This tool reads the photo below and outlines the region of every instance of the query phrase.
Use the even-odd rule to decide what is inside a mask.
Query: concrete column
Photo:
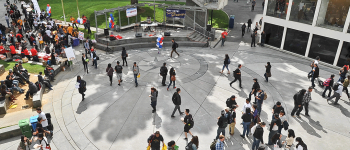
[[[293,0],[289,0],[288,11],[287,10],[286,20],[289,20],[292,6],[293,2]]]
[[[317,23],[321,23],[319,22],[323,20],[318,20],[319,17],[323,17],[324,18],[326,14],[326,11],[329,0],[318,0],[317,3],[316,9],[315,12],[313,21],[312,26],[316,26]],[[324,10],[320,10],[322,6],[326,8],[322,9]],[[319,12],[321,11],[321,13]]]
[[[313,35],[314,34],[310,33],[307,45],[305,55],[305,57],[309,57],[308,56],[310,49],[312,41]]]
[[[267,8],[268,4],[268,0],[264,0],[265,2],[264,7],[263,16],[266,16]]]
[[[196,17],[196,11],[194,11],[194,21],[193,26],[194,24],[194,28],[195,30],[195,25],[196,21],[195,23]]]
[[[350,18],[350,8],[349,8],[346,20],[344,25],[343,32],[343,33],[347,33],[347,29],[349,28]]]
[[[287,28],[285,25],[283,32],[283,34],[280,48],[281,49],[283,50],[284,46],[285,40],[287,29]]]
[[[121,21],[120,10],[118,8],[119,19],[118,17],[119,21],[119,28],[121,28]],[[129,23],[129,17],[128,19],[128,25]]]
[[[107,23],[107,16],[105,12],[105,18],[106,24],[106,28],[108,28]]]
[[[204,31],[204,35],[207,35],[205,34],[207,29],[206,30],[207,26],[207,11],[209,10],[206,10],[205,13],[205,20],[204,21],[205,23],[204,27],[205,27]]]
[[[335,66],[336,66],[341,52],[343,44],[343,40],[340,40],[337,51],[335,57],[333,64]]]
[[[95,19],[96,33],[99,33],[98,32],[98,26],[97,21],[96,10],[94,14],[95,14]],[[95,40],[96,38],[96,34],[95,35]]]

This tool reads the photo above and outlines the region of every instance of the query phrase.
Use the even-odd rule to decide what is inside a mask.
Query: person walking
[[[87,41],[84,43],[85,54],[87,54],[91,53],[90,49],[89,40],[85,40]]]
[[[151,89],[151,94],[148,96],[151,97],[151,104],[150,104],[152,107],[153,108],[152,113],[155,113],[156,111],[157,99],[158,95],[158,91],[153,87]]]
[[[259,25],[262,26],[263,18],[262,16],[261,19],[259,21]]]
[[[345,65],[340,69],[339,74],[340,76],[338,80],[339,81],[343,82],[342,79],[343,81],[346,77],[347,72],[348,74],[348,67],[349,66]]]
[[[92,51],[91,54],[92,52],[93,65],[95,65],[95,69],[97,69],[97,58],[96,51]],[[92,48],[93,50],[93,45]]]
[[[122,52],[121,56],[123,61],[123,65],[121,66],[124,66],[124,61],[126,64],[127,67],[128,65],[127,64],[127,60],[126,59],[128,56],[127,51],[126,53],[125,47],[122,47]]]
[[[151,148],[151,150],[160,150],[160,142],[162,142],[163,146],[165,146],[164,142],[164,138],[163,137],[160,133],[161,132],[157,131],[155,133],[150,136],[147,140],[148,142],[148,146],[152,147]]]
[[[259,44],[263,47],[264,47],[266,36],[265,32],[263,30],[261,33],[261,44]]]
[[[310,66],[311,66],[312,70],[309,72],[307,78],[308,76],[308,79],[312,77],[312,74],[314,69],[312,68],[314,68],[314,64],[317,64],[318,66],[320,59],[320,58],[318,55],[315,60],[312,62]]]
[[[124,80],[122,80],[122,72],[123,68],[124,67],[120,66],[120,62],[118,61],[117,61],[117,65],[115,67],[116,75],[117,73],[118,84],[120,87],[120,83]]]
[[[299,144],[296,145],[296,150],[305,150],[303,149],[307,150],[307,146],[303,141],[301,138],[302,137],[297,137],[295,141]]]
[[[252,22],[250,18],[247,23],[248,24],[247,31],[248,33],[251,29],[251,26]]]
[[[312,83],[312,87],[315,87],[314,80],[315,82],[315,79],[319,77],[319,71],[318,64],[314,64],[313,72],[311,81]]]
[[[187,140],[188,139],[187,137],[187,133],[189,133],[193,138],[193,135],[190,130],[192,127],[193,129],[194,123],[194,122],[193,118],[191,114],[189,114],[190,110],[188,109],[185,110],[185,115],[186,115],[183,121],[184,125],[185,123],[184,128],[185,138],[183,139]]]
[[[331,78],[326,79],[323,83],[323,84],[325,87],[325,89],[322,95],[323,98],[325,98],[325,94],[327,90],[329,90],[328,97],[328,99],[331,95],[333,85],[334,81],[334,79],[335,75],[333,74],[329,77]]]
[[[175,117],[174,115],[176,110],[178,110],[180,115],[183,115],[184,113],[180,111],[181,100],[181,96],[179,95],[181,91],[180,88],[177,88],[175,93],[173,94],[172,99],[173,103],[175,106],[175,107],[171,116],[171,117]]]
[[[160,74],[162,77],[162,86],[166,86],[166,84],[165,83],[168,70],[166,66],[166,63],[163,63],[163,65],[160,69]]]
[[[300,113],[303,109],[303,97],[306,92],[306,91],[307,90],[303,89],[301,90],[293,96],[294,102],[294,107],[291,113],[291,116],[294,117],[295,117],[294,115],[296,111],[296,115],[300,118]]]
[[[228,34],[226,30],[223,30],[225,31],[221,33],[221,41],[222,39],[221,47],[224,46],[225,41]]]
[[[275,113],[274,115],[274,119],[272,119],[270,126],[269,132],[270,130],[268,142],[266,145],[272,145],[274,144],[272,140],[272,137],[276,134],[278,133],[278,127],[281,123],[281,120],[279,118],[279,114]]]
[[[254,44],[254,47],[256,47],[255,44],[256,37],[257,35],[257,31],[254,31],[251,35],[252,40],[251,45],[252,48]]]
[[[252,120],[251,120],[253,117],[251,113],[251,109],[250,108],[246,108],[245,112],[242,116],[241,119],[242,117],[243,123],[243,129],[244,127],[243,134],[239,136],[243,137],[241,138],[245,138],[245,134],[248,137],[250,131],[249,126],[250,125]]]
[[[242,32],[242,38],[244,36],[246,27],[245,23],[241,26]]]
[[[139,74],[140,75],[139,71],[139,67],[137,66],[136,62],[134,62],[133,69],[134,78],[135,82],[135,87],[139,86],[138,85],[138,84],[137,80]]]
[[[350,98],[349,93],[347,88],[349,84],[350,76],[349,74],[347,77],[347,78],[344,79],[343,86],[343,91],[345,91],[347,95],[349,100],[350,100]]]
[[[220,73],[222,74],[224,70],[225,66],[228,71],[227,73],[230,74],[228,66],[230,63],[230,59],[228,55],[229,54],[225,54],[224,64],[221,72]]]
[[[82,61],[84,68],[84,73],[86,70],[87,75],[88,73],[88,65],[89,59],[87,57],[86,53],[82,53]]]
[[[264,122],[260,122],[256,125],[253,135],[253,139],[252,150],[258,150],[259,146],[260,141],[262,145],[263,143],[264,145],[263,137],[264,129],[263,129],[266,125],[266,123]],[[252,130],[253,132],[253,129]]]
[[[38,122],[42,122],[41,123],[43,129],[50,132],[51,136],[53,135],[53,131],[48,130],[47,128],[49,124],[48,120],[45,114],[41,109],[39,106],[37,109],[36,107],[36,110],[38,114]],[[42,119],[39,119],[40,118]],[[42,121],[39,121],[40,120]]]
[[[270,62],[267,62],[267,65],[265,65],[266,70],[264,76],[266,80],[264,81],[268,82],[268,77],[271,77],[271,67]]]
[[[272,142],[274,146],[274,150],[282,150],[282,145],[281,140],[282,134],[278,133],[277,132],[274,136],[273,134],[272,141]]]
[[[254,0],[252,2],[252,11],[254,11],[254,8],[256,4],[256,1]]]
[[[333,87],[334,93],[332,96],[327,99],[327,102],[335,97],[336,97],[335,102],[332,104],[337,105],[338,105],[338,101],[342,95],[343,88],[343,84],[341,82],[337,82]]]
[[[224,145],[225,136],[224,135],[220,135],[219,137],[219,141],[218,139],[217,142],[215,146],[215,150],[224,150],[225,143]]]
[[[292,129],[288,129],[288,135],[286,139],[282,143],[286,145],[285,148],[288,149],[291,147],[292,147],[294,141],[295,135],[294,130]]]
[[[174,51],[178,56],[179,58],[179,55],[177,51],[176,52],[176,48],[178,48],[178,44],[176,43],[174,39],[172,39],[172,49],[170,57],[172,58],[172,55]]]
[[[218,139],[221,133],[222,133],[223,136],[225,136],[225,130],[228,124],[228,120],[225,115],[225,111],[223,109],[221,112],[221,116],[216,119],[218,119],[217,124],[218,126],[216,139]]]
[[[259,116],[261,113],[262,108],[261,110],[261,108],[264,100],[265,94],[266,93],[259,88],[257,88],[258,95],[256,97],[255,95],[255,100],[257,104],[257,108]]]
[[[253,81],[254,82],[252,88],[252,90],[249,94],[249,99],[251,99],[251,95],[254,94],[254,98],[256,95],[258,87],[259,89],[260,87],[260,86],[257,80],[257,78],[254,78]],[[255,102],[253,103],[256,103],[256,99]]]
[[[113,74],[114,71],[110,63],[109,63],[106,69],[107,75],[109,76],[110,82],[110,86],[112,86]]]
[[[176,72],[175,74],[175,69],[172,67],[169,72],[170,76],[170,82],[167,88],[167,92],[169,89],[169,88],[173,82],[173,87],[175,90],[176,87],[175,86],[176,76],[175,78]]]
[[[231,111],[232,109],[231,116],[231,122],[229,126],[229,131],[231,136],[235,134],[234,133],[236,122],[236,109],[237,107],[236,106],[232,106]]]
[[[303,100],[303,104],[305,108],[305,116],[311,117],[310,116],[308,112],[309,112],[308,106],[309,108],[309,102],[313,99],[311,97],[311,93],[313,89],[313,87],[309,87],[308,90],[304,95]]]
[[[83,80],[82,80],[80,76],[77,76],[77,83],[79,83],[79,87],[78,90],[79,92],[82,96],[82,101],[84,101],[85,97],[84,91],[85,93],[86,89],[86,82]]]
[[[235,79],[230,83],[231,88],[232,87],[232,83],[236,82],[238,79],[239,83],[239,87],[242,88],[243,88],[241,84],[241,71],[240,70],[242,66],[243,65],[239,64],[237,69],[233,72],[234,76]]]
[[[5,18],[8,28],[10,28],[9,23],[9,18],[7,14],[5,14]]]
[[[198,147],[199,143],[198,136],[193,136],[191,140],[188,144],[188,146],[187,144],[188,150],[198,150],[199,146]]]

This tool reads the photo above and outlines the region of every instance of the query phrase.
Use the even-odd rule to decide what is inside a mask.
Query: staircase
[[[191,41],[205,43],[207,42],[207,37],[206,37],[203,35],[195,31],[191,33],[188,37]]]

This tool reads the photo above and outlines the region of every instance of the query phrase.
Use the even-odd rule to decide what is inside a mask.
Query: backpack
[[[190,126],[190,128],[193,128],[194,124],[194,121],[192,115],[190,115],[190,120],[187,124],[191,125]]]
[[[335,91],[338,90],[339,84],[340,83],[336,83],[333,87],[334,92]]]
[[[216,150],[216,146],[217,140],[215,138],[214,140],[210,145],[210,150]]]
[[[229,114],[228,112],[227,120],[228,124],[231,124],[232,122],[232,114],[231,110]]]
[[[298,91],[293,97],[293,98],[295,102],[299,93]]]
[[[232,99],[228,98],[226,102],[226,106],[229,107],[233,107],[231,106],[230,105],[230,100]]]
[[[194,143],[190,142],[189,142],[185,148],[185,150],[193,150],[192,145]]]
[[[225,119],[224,117],[224,121],[222,127],[225,128],[226,128],[228,124],[228,120],[225,116],[224,114]],[[224,111],[224,110],[223,109],[223,111]]]
[[[266,100],[267,99],[267,95],[266,92],[262,91],[264,92],[264,99],[262,100]]]
[[[38,90],[42,89],[41,88],[41,84],[37,81],[36,83],[35,81],[35,84]]]
[[[331,79],[332,78],[327,78],[329,79],[326,79],[323,83],[324,86],[329,86]]]
[[[228,64],[230,64],[230,59],[228,59]]]
[[[161,67],[160,73],[163,77],[166,73],[166,69],[163,67]]]

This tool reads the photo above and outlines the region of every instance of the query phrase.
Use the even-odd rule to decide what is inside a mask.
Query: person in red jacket
[[[30,58],[30,54],[27,48],[26,47],[23,51],[26,58],[27,57],[29,60]]]
[[[16,35],[17,41],[17,42],[21,42],[21,41],[23,38],[22,33],[21,35],[19,31]]]
[[[16,53],[15,46],[13,45],[14,44],[10,45],[9,49],[10,47],[12,58],[15,54],[16,56]]]
[[[32,54],[32,58],[34,58],[32,60],[34,61],[39,62],[39,60],[37,54],[38,53],[36,49],[34,48],[36,47],[32,47],[32,49],[30,50]]]
[[[0,45],[0,54],[5,54],[6,52],[4,48],[2,42]]]

